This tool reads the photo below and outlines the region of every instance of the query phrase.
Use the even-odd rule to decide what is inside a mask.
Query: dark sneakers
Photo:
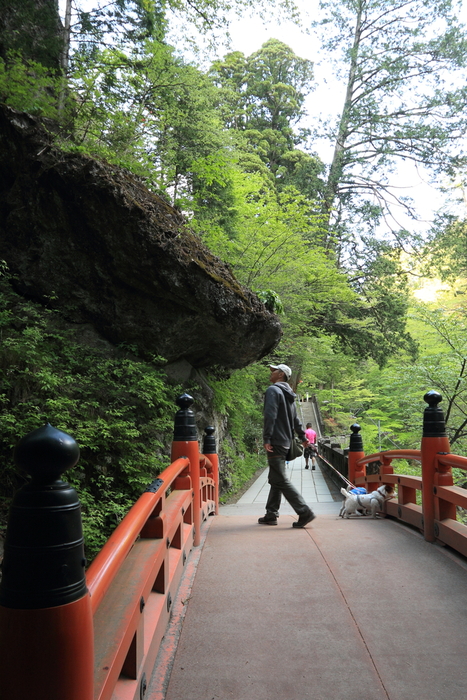
[[[296,521],[292,523],[292,527],[297,528],[303,528],[309,523],[317,517],[313,513],[310,508],[307,513],[299,515],[298,521]]]
[[[303,528],[309,523],[317,517],[313,513],[310,508],[307,513],[299,515],[298,521],[292,522],[292,527],[297,528]],[[277,525],[278,521],[277,517],[271,514],[266,513],[266,515],[258,519],[258,524],[271,525]]]

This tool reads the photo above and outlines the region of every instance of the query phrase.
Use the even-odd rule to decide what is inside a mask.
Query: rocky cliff
[[[129,173],[81,154],[64,153],[56,148],[50,135],[40,122],[27,115],[0,107],[0,258],[6,261],[17,291],[25,296],[57,309],[69,321],[76,324],[91,323],[98,332],[113,343],[135,345],[143,356],[160,355],[170,362],[184,360],[196,367],[218,365],[229,368],[242,367],[268,354],[278,343],[281,333],[278,318],[269,312],[253,293],[239,284],[226,264],[212,254],[190,230],[182,216]]]

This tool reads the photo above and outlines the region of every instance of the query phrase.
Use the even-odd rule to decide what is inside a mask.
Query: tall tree
[[[467,279],[467,221],[465,217],[458,218],[452,214],[443,213],[439,215],[431,231],[431,240],[425,249],[426,257],[426,275],[431,276],[435,270],[442,280],[455,280],[459,278]]]
[[[380,367],[384,366],[390,356],[404,351],[414,360],[417,355],[417,346],[406,327],[409,298],[409,291],[406,274],[401,263],[399,251],[386,242],[370,239],[365,241],[366,254],[358,261],[354,259],[351,261],[355,269],[349,275],[350,285],[358,295],[359,303],[349,305],[323,320],[323,325],[339,339],[339,345],[361,358],[372,357]]]
[[[408,162],[437,174],[453,172],[464,158],[460,142],[466,131],[466,102],[465,73],[467,45],[464,29],[456,19],[451,0],[341,0],[336,2],[321,0],[324,43],[346,86],[342,111],[333,132],[334,152],[325,189],[324,206],[328,219],[339,237],[356,210],[370,228],[374,229],[384,217],[386,226],[396,235],[401,226],[394,217],[394,204],[413,216],[415,211],[408,200],[399,194],[390,177],[399,163]],[[336,58],[340,53],[343,62],[336,64]]]
[[[211,65],[210,76],[219,89],[219,108],[227,127],[242,132],[250,149],[260,157],[276,181],[276,185],[281,188],[291,185],[308,196],[315,196],[320,187],[320,177],[322,165],[318,158],[296,147],[305,143],[308,133],[297,126],[305,115],[304,106],[305,98],[312,88],[313,74],[313,62],[298,57],[291,48],[277,39],[270,39],[257,51],[246,58],[242,52],[233,52]]]
[[[144,44],[130,52],[120,51],[116,48],[96,52],[92,65],[85,59],[81,65],[75,60],[76,71],[71,80],[74,94],[79,96],[75,114],[74,143],[94,154],[129,168],[145,178],[147,184],[187,211],[193,211],[193,194],[195,189],[203,190],[207,181],[214,183],[224,180],[223,170],[226,157],[228,141],[214,106],[216,89],[205,75],[193,66],[185,64],[168,45],[154,40],[147,40]]]

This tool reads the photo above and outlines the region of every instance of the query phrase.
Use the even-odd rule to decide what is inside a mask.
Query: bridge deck
[[[305,700],[416,700],[446,700],[452,697],[465,697],[467,689],[467,565],[463,559],[435,545],[426,544],[421,535],[389,519],[358,518],[344,521],[337,516],[340,504],[324,493],[319,476],[315,502],[307,492],[307,499],[319,517],[303,531],[291,528],[295,515],[283,506],[278,527],[262,526],[255,521],[265,511],[259,482],[241,504],[221,508],[220,515],[209,519],[209,527],[202,551],[193,552],[192,576],[199,557],[193,589],[184,584],[174,609],[174,624],[163,647],[146,700]],[[306,480],[316,474],[297,469]]]

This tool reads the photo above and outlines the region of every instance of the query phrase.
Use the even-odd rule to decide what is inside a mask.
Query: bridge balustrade
[[[213,428],[207,428],[202,451],[200,455],[191,397],[185,394],[176,400],[180,408],[176,415],[170,466],[153,482],[128,513],[86,572],[78,494],[58,477],[78,462],[79,448],[71,437],[47,425],[22,439],[16,450],[16,462],[31,475],[31,481],[15,495],[6,537],[2,584],[0,588],[0,686],[2,700],[25,698],[49,700],[143,700],[189,551],[200,543],[201,523],[218,510],[218,463]],[[384,505],[387,514],[420,529],[428,542],[442,542],[467,556],[467,526],[456,520],[456,507],[467,508],[467,491],[453,485],[452,467],[467,470],[467,458],[451,454],[438,392],[427,392],[421,450],[391,450],[365,456],[359,426],[353,424],[348,455],[348,481],[374,491],[381,483],[397,485],[398,494]],[[393,473],[393,459],[419,460],[423,474],[419,477]],[[367,473],[368,464],[380,463],[378,474]]]
[[[71,437],[49,426],[25,437],[19,444],[19,462],[32,476],[32,482],[15,495],[5,543],[4,573],[0,590],[0,684],[2,700],[29,698],[42,700],[143,700],[159,648],[171,615],[173,601],[181,579],[189,551],[200,543],[201,523],[218,509],[218,460],[213,427],[206,428],[202,454],[200,456],[191,396],[184,394],[176,400],[180,408],[176,415],[171,455],[172,462],[146,490],[121,522],[90,566],[86,574],[79,502],[75,491],[57,477],[78,462],[79,448]],[[28,529],[34,523],[40,530],[31,548]],[[71,508],[74,516],[72,543],[69,518]],[[29,513],[27,526],[22,520],[26,508]],[[51,570],[44,576],[44,566]]]
[[[439,393],[432,391],[424,395],[424,400],[429,404],[424,413],[423,434],[420,450],[400,449],[383,451],[368,455],[364,455],[359,424],[351,426],[352,433],[348,455],[348,479],[354,486],[365,486],[370,493],[384,483],[397,486],[397,496],[385,502],[385,510],[387,514],[420,530],[428,542],[436,541],[451,547],[463,555],[467,557],[467,526],[457,520],[457,507],[467,509],[467,491],[453,484],[452,468],[456,467],[467,472],[467,457],[451,454],[449,442],[446,432],[443,412],[439,406],[442,398]],[[421,463],[422,476],[394,474],[392,462],[396,459],[416,460]],[[367,474],[367,465],[379,463],[378,474]],[[416,497],[421,493],[421,499]]]

